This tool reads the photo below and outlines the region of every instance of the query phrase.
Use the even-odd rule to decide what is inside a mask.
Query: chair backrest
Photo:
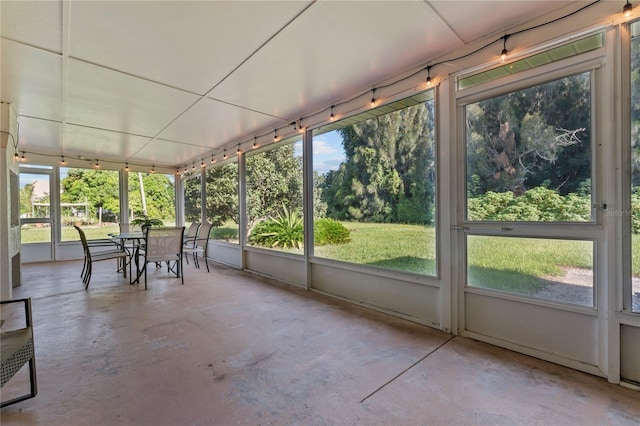
[[[201,225],[200,223],[196,222],[195,222],[190,225],[188,229],[185,237],[188,238],[194,238],[198,236],[198,231]]]
[[[183,250],[183,239],[185,227],[162,227],[156,228],[150,227],[145,230],[145,245],[146,261],[149,262],[171,260],[179,259],[182,255]]]
[[[79,226],[75,225],[74,224],[74,228],[78,231],[82,243],[83,249],[84,250],[86,255],[90,255],[89,248],[88,250],[88,245],[85,233],[84,232]]]
[[[201,225],[199,230],[198,235],[197,245],[202,248],[205,248],[207,245],[210,237],[211,229],[213,228],[213,224],[205,223]]]

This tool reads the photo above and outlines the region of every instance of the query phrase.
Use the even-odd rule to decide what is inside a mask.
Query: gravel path
[[[537,292],[534,296],[552,300],[587,306],[593,306],[593,271],[586,269],[568,268],[563,276],[559,277],[549,277],[545,280],[549,283],[545,287],[545,288]],[[640,278],[634,277],[632,281],[632,310],[636,312],[640,312]]]

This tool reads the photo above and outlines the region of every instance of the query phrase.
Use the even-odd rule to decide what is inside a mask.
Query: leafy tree
[[[290,143],[246,158],[246,183],[247,205],[249,216],[249,228],[251,229],[256,222],[277,216],[284,206],[289,211],[301,215],[303,202],[302,187],[302,158],[295,155],[294,144]]]
[[[89,218],[97,218],[98,207],[102,206],[103,210],[107,210],[119,215],[119,174],[117,171],[95,170],[90,169],[70,168],[66,177],[60,182],[61,190],[61,202],[74,203],[81,203],[88,202],[89,214]]]
[[[130,173],[128,177],[129,197],[129,208],[132,212],[134,217],[139,217],[144,216],[140,186],[140,178],[142,179],[145,196],[147,213],[148,217],[171,221],[175,219],[175,189],[173,176],[157,173]]]
[[[432,224],[434,217],[434,206],[435,180],[434,165],[433,102],[427,102],[354,124],[338,130],[342,137],[346,160],[336,171],[330,171],[325,175],[322,187],[322,199],[327,205],[327,216],[337,219],[378,222],[402,222]]]
[[[25,184],[23,188],[21,188],[19,193],[20,199],[20,215],[29,214],[32,212],[33,195],[35,184],[35,182]]]
[[[185,220],[188,222],[201,222],[201,207],[202,203],[200,174],[194,176],[190,176],[183,181],[184,195],[184,210]]]
[[[239,211],[238,198],[238,162],[233,162],[217,167],[207,169],[206,178],[206,212],[207,220],[215,226],[220,226],[231,220],[238,225],[239,221],[238,216]],[[197,190],[199,195],[200,188],[197,180],[198,185]],[[188,190],[185,185],[185,192]]]
[[[491,191],[497,192],[512,191],[517,195],[524,193],[526,189],[539,186],[544,182],[564,195],[576,191],[585,180],[590,178],[591,156],[590,113],[591,109],[589,73],[583,73],[526,89],[510,93],[466,106],[467,142],[467,188],[471,197]]]

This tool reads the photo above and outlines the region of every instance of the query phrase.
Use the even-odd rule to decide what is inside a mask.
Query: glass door
[[[461,98],[459,112],[463,118],[464,188],[459,216],[460,242],[464,261],[461,322],[467,335],[567,365],[596,373],[599,369],[598,336],[598,303],[596,257],[599,234],[595,168],[594,92],[597,69],[581,68],[573,72],[556,73],[556,78],[539,76],[533,79],[517,81]]]
[[[20,194],[21,257],[22,262],[49,261],[54,259],[53,241],[54,219],[56,215],[54,211],[55,202],[52,197],[53,166],[44,166],[21,165],[19,178]]]

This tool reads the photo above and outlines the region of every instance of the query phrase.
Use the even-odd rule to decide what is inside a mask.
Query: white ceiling
[[[0,1],[1,25],[1,101],[14,104],[18,115],[20,151],[171,167],[182,167],[219,148],[250,139],[258,132],[285,126],[296,118],[321,109],[342,98],[366,89],[387,78],[425,64],[474,40],[567,5],[566,1],[135,1]]]

